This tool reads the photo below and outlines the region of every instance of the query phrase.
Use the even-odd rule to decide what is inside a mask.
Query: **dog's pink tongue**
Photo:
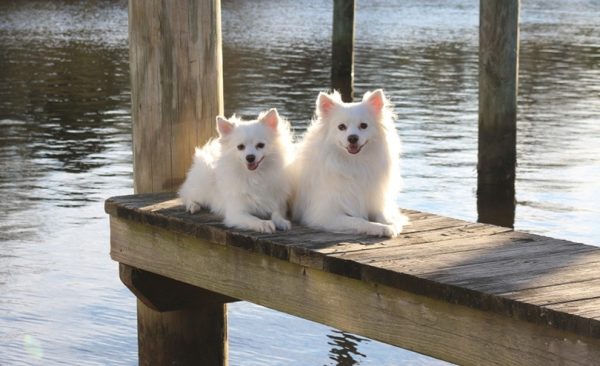
[[[256,169],[258,166],[259,165],[258,162],[247,163],[247,168],[252,171]]]
[[[354,154],[358,153],[360,150],[360,146],[357,144],[350,144],[349,146],[348,144],[347,150],[349,153]]]

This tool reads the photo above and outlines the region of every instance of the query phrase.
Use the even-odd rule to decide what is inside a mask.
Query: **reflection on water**
[[[368,356],[358,351],[358,345],[362,342],[368,342],[370,340],[338,330],[332,330],[332,333],[326,336],[331,340],[327,343],[332,346],[330,353],[330,358],[333,362],[333,366],[351,366],[360,364],[360,360]]]
[[[514,228],[515,209],[516,207],[514,180],[505,184],[489,185],[482,185],[477,188],[477,222],[482,223],[486,223],[510,228]]]
[[[132,192],[130,108],[126,1],[0,1],[0,246],[0,364],[134,364],[136,359],[135,299],[118,280],[117,267],[108,257],[108,225],[102,206],[105,197]],[[478,1],[395,1],[358,2],[355,56],[355,88],[357,95],[375,87],[384,87],[396,105],[398,130],[404,142],[403,169],[405,189],[399,198],[400,205],[470,220],[476,220],[477,52]],[[597,188],[600,177],[600,31],[597,19],[600,3],[580,0],[568,2],[534,0],[522,3],[522,18],[515,228],[595,244],[599,243],[600,193]],[[301,133],[312,116],[316,95],[330,83],[330,53],[331,3],[312,1],[223,1],[225,111],[251,117],[269,107],[277,107]],[[249,304],[231,304],[231,365],[317,365],[321,364],[402,365],[443,364],[437,361]]]

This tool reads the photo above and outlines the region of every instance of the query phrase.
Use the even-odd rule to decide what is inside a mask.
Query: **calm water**
[[[104,198],[132,192],[132,169],[126,4],[122,1],[0,1],[0,365],[43,365],[63,363],[75,365],[129,365],[136,364],[135,299],[118,280],[117,265],[108,258],[108,223],[102,207]],[[396,105],[398,128],[404,143],[403,161],[405,189],[398,199],[402,206],[476,221],[477,49],[478,1],[382,1],[359,2],[356,31],[356,89],[359,94],[376,87],[384,87]],[[600,241],[600,76],[600,1],[529,0],[522,3],[516,228],[597,245]],[[327,88],[329,81],[331,3],[319,1],[223,1],[223,27],[226,112],[251,116],[269,107],[276,107],[300,130],[311,117],[316,93]],[[230,352],[232,365],[431,365],[442,362],[249,304],[239,302],[230,306]]]

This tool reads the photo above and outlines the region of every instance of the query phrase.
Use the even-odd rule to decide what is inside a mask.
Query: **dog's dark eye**
[[[263,143],[258,143],[256,146],[257,149],[261,149],[265,147],[265,144]]]
[[[362,129],[366,129],[368,126],[368,124],[363,122],[364,123],[360,123],[359,128]]]
[[[339,124],[338,127],[339,130],[342,131],[346,130],[346,125],[344,124]]]
[[[239,150],[243,150],[245,149],[245,145],[243,144],[239,144],[238,146],[237,144],[237,149]]]

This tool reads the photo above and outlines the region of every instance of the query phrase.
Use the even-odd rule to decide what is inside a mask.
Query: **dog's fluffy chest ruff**
[[[246,170],[243,166],[231,169],[221,169],[217,168],[216,173],[217,177],[217,181],[221,182],[218,187],[221,197],[236,200],[241,207],[255,215],[262,217],[268,217],[272,211],[276,210],[283,202],[289,193],[288,185],[284,179],[284,167],[282,162],[272,161],[267,160],[255,171]]]
[[[344,151],[325,160],[321,166],[323,179],[330,180],[332,185],[339,188],[334,192],[328,192],[328,197],[323,198],[331,201],[334,205],[339,204],[342,211],[351,216],[367,218],[372,210],[382,204],[383,192],[387,190],[387,186],[391,165],[387,155],[379,147],[371,146],[368,150],[361,152],[362,156],[352,156]]]

